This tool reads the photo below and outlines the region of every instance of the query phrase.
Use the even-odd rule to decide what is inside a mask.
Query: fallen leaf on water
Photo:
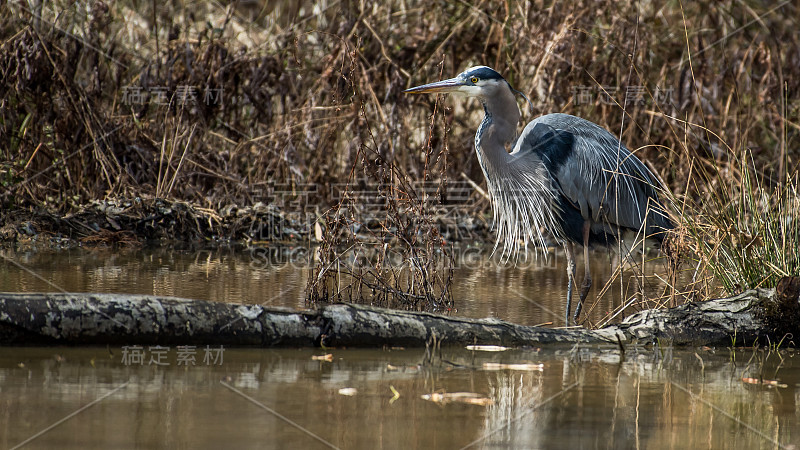
[[[444,404],[451,402],[456,402],[482,406],[486,406],[493,405],[494,403],[493,399],[481,396],[480,394],[467,392],[455,392],[453,393],[439,393],[425,394],[421,395],[422,399],[436,403]]]
[[[522,363],[514,364],[492,363],[483,363],[483,369],[492,371],[501,370],[507,370],[530,371],[543,371],[543,364],[538,364]]]
[[[353,396],[357,394],[357,389],[355,388],[343,388],[338,390],[338,394],[348,396]]]
[[[754,378],[743,377],[742,380],[745,383],[758,385],[762,385],[770,387],[775,387],[784,388],[788,387],[788,385],[775,380],[770,380]]]
[[[465,398],[457,400],[458,401],[464,403],[480,406],[490,406],[494,404],[494,401],[490,398]]]
[[[333,355],[331,354],[327,354],[323,355],[314,355],[312,356],[312,360],[316,360],[323,361],[332,362],[333,360]]]
[[[470,345],[466,346],[467,351],[468,350],[476,351],[497,352],[505,351],[509,349],[508,347],[492,345]]]
[[[416,366],[396,366],[391,364],[387,364],[387,368],[386,366],[387,371],[409,371],[413,373],[418,371],[420,367]]]

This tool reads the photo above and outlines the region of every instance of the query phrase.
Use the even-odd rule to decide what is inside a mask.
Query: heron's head
[[[488,98],[498,94],[503,90],[507,91],[512,89],[508,83],[497,71],[485,66],[476,66],[465,70],[454,78],[444,80],[411,88],[404,91],[406,93],[416,94],[431,93],[449,93],[471,97]]]

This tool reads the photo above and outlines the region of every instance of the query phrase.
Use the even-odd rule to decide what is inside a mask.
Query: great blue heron
[[[659,247],[666,233],[673,225],[659,199],[660,183],[647,167],[608,131],[587,120],[565,114],[550,114],[534,119],[517,135],[520,113],[515,96],[516,91],[497,71],[485,66],[475,66],[453,78],[408,89],[405,93],[452,93],[478,98],[483,105],[485,116],[476,133],[474,143],[479,162],[487,182],[492,203],[497,236],[495,250],[502,240],[504,257],[517,252],[521,240],[526,249],[529,242],[546,245],[541,230],[545,229],[564,246],[567,259],[568,286],[567,291],[566,321],[568,325],[575,274],[574,242],[584,246],[585,274],[574,319],[577,319],[592,282],[588,260],[589,248],[596,245],[609,246],[620,245],[624,253],[630,252],[634,243],[645,237]]]

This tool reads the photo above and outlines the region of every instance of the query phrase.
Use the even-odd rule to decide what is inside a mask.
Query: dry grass
[[[435,230],[435,210],[450,181],[467,179],[482,184],[482,173],[472,153],[472,138],[481,111],[474,105],[403,96],[403,88],[451,75],[470,65],[488,64],[501,71],[516,88],[530,95],[539,113],[560,111],[582,116],[608,128],[660,174],[674,193],[679,214],[702,207],[709,192],[730,192],[743,184],[741,161],[749,161],[759,186],[771,191],[795,177],[800,159],[800,43],[797,4],[736,0],[717,2],[546,2],[410,2],[236,2],[230,7],[214,2],[56,2],[4,2],[0,9],[0,138],[6,145],[0,152],[0,204],[4,210],[38,208],[69,211],[96,199],[165,197],[217,211],[235,205],[274,204],[278,195],[290,206],[326,226],[320,258],[325,268],[342,259],[341,247],[378,254],[365,269],[350,270],[383,303],[405,291],[397,300],[407,303],[423,295],[432,306],[446,304],[450,269],[444,240]],[[386,199],[386,207],[368,217],[357,199],[336,194],[364,185]],[[388,274],[380,256],[387,241],[410,262],[403,274]],[[698,249],[701,234],[683,235],[688,266],[716,260]],[[342,296],[341,283],[323,274],[310,284],[312,296]],[[489,204],[475,192],[469,213],[487,214]],[[412,182],[431,182],[433,195],[417,192]],[[189,87],[196,99],[181,98]],[[136,93],[150,95],[139,102]]]

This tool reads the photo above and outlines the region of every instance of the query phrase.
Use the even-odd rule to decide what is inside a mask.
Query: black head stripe
[[[468,78],[473,76],[477,77],[482,80],[489,80],[493,79],[498,80],[503,80],[503,77],[499,73],[492,69],[488,67],[483,66],[481,67],[477,67],[465,74]]]

